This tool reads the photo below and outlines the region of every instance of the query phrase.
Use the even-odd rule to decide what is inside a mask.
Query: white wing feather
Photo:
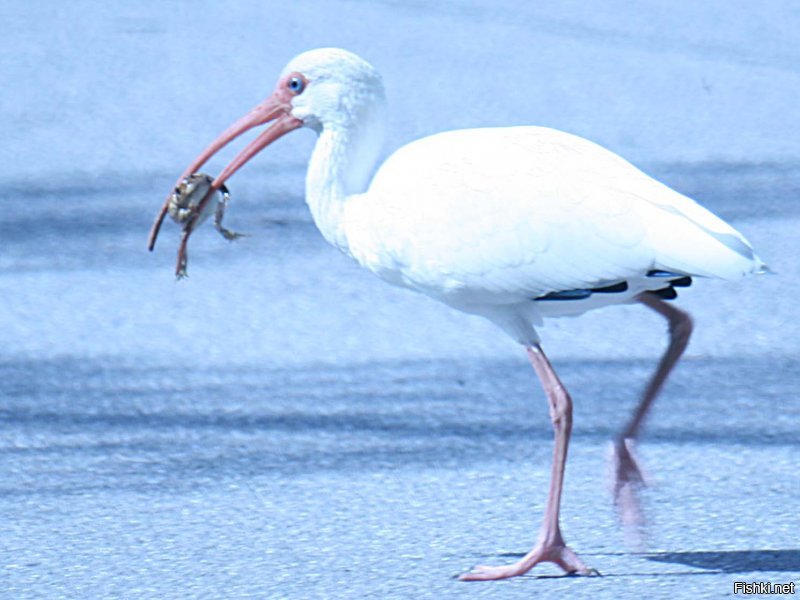
[[[615,154],[580,137],[539,126],[452,131],[425,138],[398,149],[379,169],[367,193],[349,200],[344,220],[351,254],[362,264],[394,284],[405,285],[451,303],[505,304],[560,291],[593,287],[643,277],[653,268],[695,275],[733,279],[764,267],[741,234],[696,203],[657,182]]]

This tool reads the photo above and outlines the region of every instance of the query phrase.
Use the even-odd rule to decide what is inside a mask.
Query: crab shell
[[[184,224],[195,212],[198,206],[208,192],[213,181],[213,177],[203,173],[195,173],[183,179],[175,189],[170,197],[168,205],[168,212],[173,221],[179,224]],[[206,205],[203,212],[196,221],[197,226],[216,210],[220,200],[216,197],[211,199]]]

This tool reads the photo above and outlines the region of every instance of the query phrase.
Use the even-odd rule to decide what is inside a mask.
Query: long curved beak
[[[196,172],[213,156],[233,140],[254,127],[273,121],[272,125],[253,140],[232,160],[212,183],[207,194],[198,205],[196,214],[200,215],[213,194],[224,185],[225,181],[229,178],[254,156],[268,145],[287,133],[302,126],[303,122],[290,114],[291,104],[283,99],[279,93],[275,93],[229,127],[206,148],[187,168],[178,179],[177,185],[185,178]],[[148,241],[148,250],[153,250],[163,220],[168,210],[170,196],[168,196],[151,229]],[[185,225],[190,232],[193,227],[193,218]]]

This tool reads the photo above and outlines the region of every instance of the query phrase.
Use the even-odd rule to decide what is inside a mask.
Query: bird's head
[[[376,102],[381,104],[385,98],[381,76],[371,65],[353,53],[337,48],[323,48],[302,53],[290,61],[284,69],[273,94],[285,97],[291,105],[290,114],[307,126],[319,131],[325,127],[349,127],[363,118]]]
[[[278,138],[295,129],[305,126],[320,132],[326,128],[350,129],[369,116],[375,107],[384,104],[384,89],[380,75],[371,65],[353,53],[338,48],[323,48],[305,52],[295,57],[286,65],[271,95],[232,125],[207,147],[192,163],[183,174],[182,178],[193,174],[208,160],[231,141],[254,127],[271,122],[273,123],[235,157],[213,182],[212,188],[217,189],[252,157]]]
[[[344,132],[346,138],[356,142],[353,146],[354,164],[368,165],[368,160],[359,160],[376,152],[382,137],[384,90],[380,75],[371,65],[353,53],[338,48],[323,48],[305,52],[292,59],[284,69],[271,95],[228,128],[203,151],[186,169],[178,179],[178,183],[193,175],[213,156],[229,143],[250,129],[268,123],[272,123],[243,149],[214,180],[197,208],[198,214],[204,210],[215,191],[223,188],[225,181],[265,147],[287,133],[304,126],[315,130],[318,134],[326,130]],[[168,197],[150,232],[148,248],[153,250],[160,227],[169,207]],[[353,179],[362,179],[368,169],[354,170]]]

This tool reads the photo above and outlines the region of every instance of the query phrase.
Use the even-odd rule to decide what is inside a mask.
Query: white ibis
[[[693,276],[735,280],[767,269],[743,236],[709,211],[650,177],[610,151],[577,136],[542,127],[491,128],[450,131],[427,137],[400,148],[375,170],[384,130],[385,96],[380,74],[360,57],[341,49],[325,48],[299,54],[285,68],[272,95],[229,128],[192,163],[178,181],[196,172],[218,150],[250,128],[272,121],[216,178],[204,202],[232,175],[263,148],[291,130],[306,126],[318,134],[306,177],[306,199],[318,229],[330,243],[387,282],[426,294],[456,309],[487,318],[524,347],[546,393],[555,436],[551,482],[536,546],[518,562],[507,566],[479,566],[460,576],[465,580],[499,579],[524,574],[540,562],[553,562],[569,573],[593,574],[565,542],[560,531],[559,509],[572,420],[572,400],[544,353],[536,329],[544,318],[577,314],[603,306],[638,302],[667,318],[670,334],[669,345],[630,421],[615,441],[615,498],[623,513],[633,511],[634,492],[642,480],[630,443],[637,438],[646,413],[688,343],[693,324],[688,314],[664,301],[676,297],[675,288],[691,284]],[[151,234],[151,249],[161,222],[158,218]]]

